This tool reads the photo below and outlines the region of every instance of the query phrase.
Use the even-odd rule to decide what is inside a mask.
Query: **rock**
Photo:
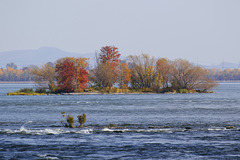
[[[119,133],[123,133],[125,132],[121,130],[117,130],[112,132]]]
[[[185,129],[189,130],[193,128],[190,127],[185,127]]]
[[[157,128],[154,126],[150,126],[147,128],[152,129]]]
[[[162,126],[162,128],[173,128],[170,126]]]
[[[236,127],[232,126],[227,126],[224,128],[229,129],[236,129]]]

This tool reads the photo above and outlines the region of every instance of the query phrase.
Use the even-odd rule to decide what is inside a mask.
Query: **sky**
[[[172,60],[180,58],[185,59],[197,64],[210,65],[217,64],[223,62],[240,63],[240,0],[20,0],[0,0],[0,52],[5,51],[31,49],[37,49],[45,46],[58,48],[66,51],[80,53],[93,53],[100,50],[101,46],[113,45],[119,48],[120,53],[124,56],[145,53],[149,54],[158,58],[167,58]]]

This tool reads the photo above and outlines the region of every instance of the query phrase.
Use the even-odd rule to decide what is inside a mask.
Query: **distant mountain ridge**
[[[20,50],[10,51],[0,52],[0,68],[5,68],[7,64],[11,62],[15,63],[18,67],[19,68],[25,67],[32,64],[35,65],[39,66],[44,64],[48,62],[54,62],[60,58],[65,57],[81,57],[90,58],[90,61],[91,65],[94,61],[95,55],[94,53],[88,53],[82,54],[69,52],[61,50],[57,48],[51,47],[41,47],[41,48],[34,50]]]
[[[83,54],[70,52],[64,51],[60,49],[52,47],[41,47],[41,48],[34,50],[17,50],[0,52],[0,68],[5,68],[7,64],[12,62],[16,64],[18,67],[18,69],[31,65],[35,65],[40,66],[48,62],[54,62],[60,58],[65,57],[81,57],[90,58],[90,66],[94,66],[95,60],[95,53],[87,53]],[[229,68],[240,68],[240,64],[229,63],[227,62],[223,62],[217,65],[204,65],[201,67],[208,68],[212,68],[221,69],[223,70]],[[121,59],[126,59],[126,57],[121,57]]]

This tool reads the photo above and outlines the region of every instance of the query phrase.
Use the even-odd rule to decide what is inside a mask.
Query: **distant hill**
[[[8,63],[13,62],[20,68],[25,67],[32,64],[35,65],[39,66],[44,64],[45,63],[50,62],[54,62],[60,58],[65,57],[81,57],[90,58],[90,64],[94,64],[93,63],[95,59],[95,53],[90,53],[82,54],[69,52],[61,50],[56,48],[50,47],[43,47],[36,50],[20,50],[12,51],[0,52],[0,68],[5,68]]]
[[[75,53],[64,51],[56,48],[50,47],[44,47],[34,50],[20,50],[10,51],[0,52],[0,68],[5,68],[7,64],[12,62],[15,63],[18,67],[18,69],[31,65],[35,65],[39,66],[44,64],[48,62],[54,62],[60,58],[65,57],[81,57],[90,58],[90,62],[89,60],[90,66],[94,67],[95,60],[95,53],[84,53],[86,54]],[[240,65],[232,63],[223,62],[219,64],[212,66],[207,66],[205,65],[201,67],[208,68],[212,68],[221,69],[223,70],[229,68],[240,68]],[[121,56],[121,59],[126,59],[126,57]]]

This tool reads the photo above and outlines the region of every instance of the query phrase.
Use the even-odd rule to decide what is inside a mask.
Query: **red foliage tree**
[[[96,69],[96,83],[103,87],[112,87],[117,81],[118,77],[118,73],[120,70],[120,58],[119,60],[120,54],[117,47],[113,46],[105,46],[100,49],[100,52],[97,60],[98,64],[97,68]]]
[[[67,92],[73,92],[75,88],[73,82],[75,78],[75,75],[76,69],[74,65],[74,63],[67,59],[65,60],[61,63],[59,63],[56,65],[56,69],[57,75],[58,86],[62,91]]]
[[[119,57],[122,55],[120,54],[117,47],[113,46],[106,46],[104,47],[103,47],[99,50],[101,51],[100,54],[100,60],[102,63],[106,63],[111,64],[113,68],[119,65],[120,61]]]
[[[57,76],[58,86],[59,87],[61,91],[66,92],[80,92],[88,86],[88,73],[85,68],[87,64],[86,61],[88,59],[84,59],[80,58],[79,59],[75,58],[71,58],[67,57],[68,58],[65,58],[58,60],[56,67]]]
[[[78,78],[78,82],[80,90],[81,89],[86,89],[84,88],[88,87],[88,80],[89,82],[88,77],[88,73],[85,68],[82,67],[78,72],[79,73]]]

